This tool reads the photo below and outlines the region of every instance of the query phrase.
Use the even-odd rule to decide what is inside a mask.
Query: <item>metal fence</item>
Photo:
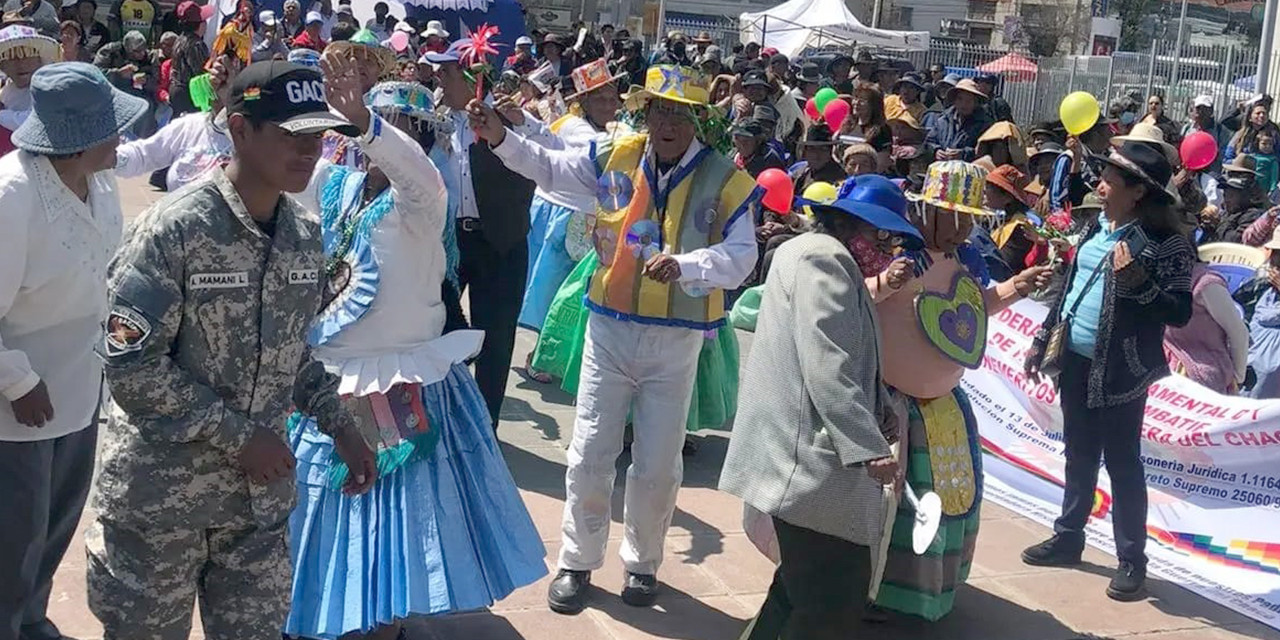
[[[980,68],[994,69],[1002,79],[1000,95],[1011,104],[1016,122],[1025,123],[1056,119],[1058,106],[1064,96],[1076,90],[1091,92],[1104,107],[1121,96],[1133,96],[1145,111],[1145,99],[1154,93],[1163,96],[1168,117],[1178,122],[1185,121],[1191,100],[1199,95],[1210,95],[1220,116],[1255,92],[1258,57],[1257,47],[1183,44],[1179,50],[1173,37],[1153,40],[1147,50],[1139,52],[1118,51],[1108,56],[1075,56],[1039,57],[1020,52],[1013,54],[1034,65],[1034,71],[1010,70],[1000,63],[1011,51],[948,41],[932,41],[926,51],[879,51],[884,56],[904,58],[922,71],[935,62],[962,76],[974,76]],[[668,13],[661,33],[679,30],[691,36],[707,31],[728,56],[733,45],[741,41],[741,32],[736,20]],[[1267,85],[1272,90],[1280,89],[1280,54],[1276,54],[1270,66]]]

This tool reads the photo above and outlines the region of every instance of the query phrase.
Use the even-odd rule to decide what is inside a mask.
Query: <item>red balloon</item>
[[[790,212],[794,198],[794,185],[787,173],[780,169],[772,168],[760,173],[756,180],[758,185],[765,190],[762,199],[762,204],[771,211],[784,215]]]
[[[1197,131],[1187,136],[1180,145],[1180,157],[1185,167],[1190,170],[1200,170],[1213,163],[1218,151],[1216,142],[1212,135],[1203,131]]]
[[[852,110],[849,103],[842,99],[834,99],[827,104],[823,112],[823,116],[824,120],[832,132],[837,132]]]
[[[809,98],[805,106],[805,112],[813,122],[819,121],[820,115],[814,98]]]

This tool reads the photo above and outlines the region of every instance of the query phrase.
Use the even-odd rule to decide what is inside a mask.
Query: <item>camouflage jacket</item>
[[[331,432],[351,421],[336,399],[337,380],[312,359],[304,337],[321,304],[324,258],[318,220],[287,195],[279,199],[273,235],[268,236],[252,219],[223,170],[216,169],[159,202],[133,223],[108,271],[109,313],[106,338],[99,348],[111,394],[95,508],[107,519],[199,528],[250,515],[242,511],[247,500],[258,523],[273,523],[285,518],[295,503],[295,482],[289,478],[266,486],[250,484],[238,464],[238,454],[256,428],[267,428],[284,437],[286,418],[294,406],[318,417],[323,431]]]

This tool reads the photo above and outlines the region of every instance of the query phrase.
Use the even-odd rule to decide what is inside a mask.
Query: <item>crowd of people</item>
[[[50,640],[62,637],[45,613],[52,580],[94,484],[95,512],[86,534],[88,600],[108,639],[186,638],[197,598],[206,638],[405,638],[404,619],[486,607],[546,575],[545,551],[496,441],[518,326],[540,334],[524,367],[532,380],[558,383],[577,397],[560,550],[546,600],[553,611],[574,615],[589,606],[592,574],[606,563],[617,457],[630,447],[624,499],[621,600],[639,608],[658,602],[664,545],[695,431],[733,427],[719,488],[743,499],[752,538],[778,565],[768,596],[742,638],[846,639],[852,627],[896,613],[937,620],[948,614],[969,572],[981,521],[982,461],[975,418],[959,383],[965,369],[980,367],[988,317],[1028,297],[1051,309],[1026,359],[1025,376],[1059,386],[1065,424],[1066,494],[1053,537],[1021,553],[1028,565],[1078,565],[1101,462],[1111,475],[1117,567],[1106,594],[1124,602],[1144,597],[1146,490],[1139,445],[1148,385],[1173,370],[1221,393],[1280,394],[1280,209],[1271,205],[1278,163],[1271,97],[1258,95],[1217,120],[1211,97],[1196,97],[1180,129],[1159,97],[1118,99],[1075,135],[1061,122],[1015,123],[996,76],[960,77],[938,64],[920,73],[861,49],[800,61],[750,42],[726,52],[707,34],[670,33],[650,55],[627,31],[606,26],[571,37],[533,32],[490,60],[438,23],[392,18],[383,2],[362,26],[345,3],[285,1],[282,16],[245,4],[209,38],[211,8],[187,0],[163,16],[152,0],[118,1],[104,26],[90,1],[53,10],[37,0],[6,16],[0,32],[0,141],[11,147],[0,168],[0,492],[16,511],[0,538],[0,637]],[[1270,266],[1235,292],[1196,256],[1209,241],[1262,246]],[[914,553],[906,487],[940,496],[943,520],[927,554]],[[146,175],[170,193],[124,230],[116,178]],[[1214,159],[1191,170],[1176,145],[1201,131],[1213,137]],[[736,327],[756,334],[741,380]]]

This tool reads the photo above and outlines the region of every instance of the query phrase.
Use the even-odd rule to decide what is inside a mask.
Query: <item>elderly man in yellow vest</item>
[[[591,281],[586,305],[591,311],[584,344],[574,437],[569,450],[560,570],[548,593],[552,611],[576,615],[586,604],[591,572],[602,567],[611,519],[611,495],[627,417],[632,408],[635,438],[625,492],[624,537],[621,554],[627,572],[621,598],[629,605],[647,607],[654,603],[658,587],[656,576],[683,472],[682,452],[684,429],[703,333],[724,324],[724,290],[738,287],[757,261],[753,223],[760,196],[752,179],[727,158],[696,140],[696,118],[706,106],[708,91],[695,81],[694,69],[664,65],[648,69],[645,88],[628,95],[627,108],[644,110],[646,133],[617,136],[577,150],[551,151],[506,129],[491,109],[476,101],[470,105],[472,126],[507,166],[547,188],[596,198],[596,226],[593,237],[600,264]]]

